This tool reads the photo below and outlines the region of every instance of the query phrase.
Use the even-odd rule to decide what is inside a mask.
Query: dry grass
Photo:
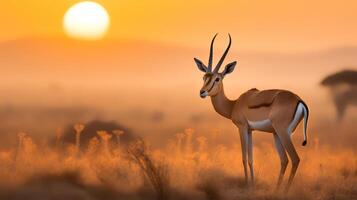
[[[78,143],[65,146],[64,148],[35,143],[27,134],[21,134],[21,140],[16,148],[0,152],[0,199],[65,199],[157,199],[161,200],[170,199],[207,199],[211,200],[224,199],[340,199],[357,199],[357,159],[354,151],[346,150],[332,150],[317,144],[311,144],[305,149],[299,149],[302,161],[291,191],[287,195],[275,190],[275,185],[279,169],[279,160],[271,144],[262,144],[259,148],[255,148],[255,170],[257,182],[254,188],[248,188],[244,181],[240,152],[240,146],[226,147],[215,142],[217,135],[213,134],[206,137],[196,137],[193,129],[188,129],[175,136],[166,145],[159,149],[154,149],[142,140],[135,142],[128,147],[120,146],[120,142],[115,146],[108,146],[106,141],[102,142],[97,138],[93,138],[79,156],[77,150]]]

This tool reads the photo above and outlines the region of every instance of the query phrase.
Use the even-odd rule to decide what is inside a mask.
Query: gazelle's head
[[[230,48],[231,44],[231,37],[229,34],[229,44],[223,55],[216,66],[212,72],[213,49],[213,47],[214,41],[217,35],[217,33],[212,40],[210,48],[210,52],[208,64],[206,67],[199,59],[195,58],[194,59],[197,65],[199,70],[205,73],[203,77],[204,83],[203,87],[201,88],[200,93],[201,98],[204,98],[208,96],[214,96],[218,94],[222,89],[222,83],[223,79],[225,76],[233,71],[237,63],[236,61],[230,63],[226,65],[224,70],[220,74],[219,70]]]

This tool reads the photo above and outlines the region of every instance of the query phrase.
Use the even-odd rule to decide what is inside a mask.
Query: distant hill
[[[118,123],[113,121],[108,121],[94,120],[85,124],[85,127],[81,135],[81,139],[82,147],[87,149],[89,141],[94,137],[100,138],[97,133],[97,131],[107,131],[108,134],[112,135],[111,141],[112,143],[116,143],[117,141],[116,136],[113,135],[113,131],[117,130],[121,130],[125,133],[120,137],[120,141],[124,144],[134,141],[137,136],[134,136],[134,135],[131,130]],[[66,126],[63,138],[64,142],[67,143],[71,144],[75,144],[75,132],[73,128],[73,124]]]

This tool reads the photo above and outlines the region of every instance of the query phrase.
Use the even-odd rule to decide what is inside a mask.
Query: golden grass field
[[[63,143],[59,133],[54,144],[43,142],[38,144],[27,133],[19,133],[17,137],[18,147],[0,152],[0,199],[65,199],[69,200],[123,199],[229,199],[307,199],[315,200],[324,199],[357,199],[357,159],[353,150],[337,150],[325,145],[321,146],[316,136],[311,138],[307,147],[299,151],[301,163],[292,187],[288,194],[284,194],[281,190],[276,190],[276,184],[279,167],[279,159],[271,143],[263,143],[254,149],[255,162],[256,183],[254,187],[249,187],[245,184],[243,171],[241,162],[239,142],[232,146],[227,146],[218,142],[217,138],[221,136],[219,132],[213,131],[203,136],[198,136],[193,129],[186,129],[169,139],[163,147],[153,147],[143,139],[138,139],[128,144],[121,142],[122,133],[116,134],[98,130],[98,136],[91,139],[88,146],[80,147],[80,139],[75,143]],[[73,131],[73,137],[80,133],[81,127]]]

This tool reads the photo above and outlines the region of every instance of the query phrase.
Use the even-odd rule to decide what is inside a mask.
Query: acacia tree
[[[97,131],[97,134],[100,136],[101,140],[102,147],[105,154],[105,155],[109,155],[109,140],[111,139],[112,135],[107,133],[107,131],[100,130],[102,131]]]
[[[124,134],[124,131],[122,130],[114,130],[112,131],[115,136],[116,136],[117,142],[118,147],[120,147],[121,139],[120,137]]]
[[[24,138],[25,138],[27,134],[23,132],[21,132],[17,134],[17,142],[18,142],[17,146],[14,160],[14,164],[16,164],[18,161],[19,157],[21,154],[23,150],[23,144]]]
[[[80,150],[80,136],[85,127],[85,125],[81,123],[76,123],[78,124],[75,124],[73,128],[74,128],[76,136],[76,150],[78,154]]]

